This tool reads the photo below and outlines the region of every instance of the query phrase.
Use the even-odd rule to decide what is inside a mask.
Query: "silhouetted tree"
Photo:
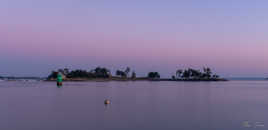
[[[125,71],[126,76],[128,77],[130,70],[130,68],[128,66]]]
[[[111,74],[110,75],[110,70],[109,70],[105,68],[98,67],[94,69],[88,72],[89,71],[83,70],[74,70],[70,72],[69,73],[66,68],[64,71],[64,73],[67,73],[68,72],[67,76],[67,78],[109,78]]]
[[[133,71],[131,77],[133,79],[137,78],[136,77],[136,75],[135,71]]]
[[[160,78],[160,74],[157,72],[149,72],[147,77],[153,79],[159,79]]]
[[[116,71],[116,76],[121,76],[121,71],[119,70]]]
[[[195,79],[199,79],[201,77],[202,73],[198,70],[192,69],[190,67],[189,71],[190,73],[190,77]]]
[[[211,69],[207,67],[208,68],[204,67],[203,69],[204,73],[203,77],[205,78],[209,78],[207,79],[211,78],[211,73],[212,75]]]
[[[120,70],[117,70],[116,73],[116,75],[122,77],[122,78],[126,78],[127,77],[126,73]]]
[[[199,71],[201,70],[197,70],[190,68],[183,70],[177,70],[176,73],[176,77],[181,77],[185,79],[193,79],[197,80],[206,79],[211,79],[211,78],[215,79],[219,78],[219,76],[215,74],[213,75],[212,76],[212,72],[210,68],[203,68],[203,72]]]
[[[68,75],[69,71],[69,69],[68,68],[64,68],[63,70],[63,74],[66,75]]]
[[[85,70],[74,70],[70,72],[69,72],[67,76],[67,78],[96,78],[96,76],[92,73],[88,72]]]
[[[181,78],[182,76],[183,70],[180,69],[176,71],[176,76],[177,78]]]
[[[190,71],[188,70],[184,70],[182,76],[183,78],[188,79],[190,78]]]
[[[105,68],[97,67],[96,69],[95,67],[94,73],[97,79],[98,78],[109,78],[110,76],[110,70],[109,70]]]
[[[175,80],[177,78],[173,75],[172,74],[172,79]]]

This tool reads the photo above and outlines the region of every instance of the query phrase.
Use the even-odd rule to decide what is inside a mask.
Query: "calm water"
[[[268,81],[230,81],[228,82],[74,82],[64,83],[63,88],[57,88],[53,82],[0,82],[0,129],[3,130],[105,130],[105,129],[118,130],[208,130],[267,130],[268,126]],[[113,103],[105,107],[104,99],[110,99]]]

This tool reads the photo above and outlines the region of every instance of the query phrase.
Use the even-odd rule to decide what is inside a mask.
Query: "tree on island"
[[[176,76],[172,75],[172,80],[175,80],[176,78]]]
[[[212,75],[211,69],[207,67],[208,68],[204,67],[203,70],[204,72],[203,77],[205,78],[209,78],[207,79],[211,78],[211,73]]]
[[[129,68],[131,67],[127,67],[124,71],[118,70],[116,72],[116,76],[120,76],[121,78],[125,78],[129,77],[129,73],[131,69]]]
[[[63,70],[63,74],[68,75],[69,73],[69,69],[68,68],[64,68]]]
[[[189,70],[184,70],[182,74],[182,78],[187,79],[189,79],[191,74]]]
[[[125,71],[126,77],[130,76],[129,75],[130,69],[128,66]]]
[[[160,74],[157,72],[149,72],[147,77],[151,79],[159,79],[160,78]]]
[[[107,68],[98,67],[94,69],[88,72],[89,71],[84,70],[80,70],[80,69],[69,71],[70,70],[66,68],[64,69],[60,69],[57,71],[52,71],[50,75],[49,74],[48,79],[55,79],[57,78],[57,74],[60,73],[68,78],[72,79],[73,78],[89,78],[87,79],[94,78],[107,78],[111,77],[111,75],[110,70],[106,69]]]
[[[91,70],[92,71],[83,70],[79,69],[70,71],[70,70],[66,68],[64,69],[58,69],[58,71],[52,71],[48,77],[47,79],[50,80],[54,80],[56,79],[58,74],[60,74],[64,77],[70,80],[77,78],[78,79],[80,78],[85,79],[104,78],[110,78],[112,77],[110,69],[99,67],[96,68]],[[171,77],[172,79],[170,80],[187,80],[192,81],[190,80],[199,81],[203,81],[201,80],[207,81],[218,80],[221,78],[217,75],[212,73],[211,69],[208,67],[204,67],[202,71],[195,69],[190,68],[183,70],[179,69],[175,72],[177,73]],[[122,78],[127,78],[136,79],[136,75],[135,71],[132,71],[131,75],[129,74],[131,71],[132,70],[128,67],[124,70],[117,70],[116,72],[116,76],[120,76]],[[149,80],[150,79],[160,79],[160,74],[157,72],[149,72],[147,76]]]
[[[120,70],[117,70],[116,73],[116,75],[121,77],[122,78],[126,78],[127,76],[125,72]]]
[[[131,77],[131,79],[136,79],[136,75],[135,71],[133,71]]]
[[[182,77],[183,70],[180,69],[176,71],[176,76],[178,79]]]
[[[199,71],[201,70],[189,69],[190,74],[190,78],[191,77],[194,79],[199,79],[202,75],[203,74]]]
[[[85,70],[74,70],[72,71],[67,74],[67,78],[96,78],[96,74],[95,76],[94,73],[88,72]]]
[[[194,80],[203,80],[218,79],[219,77],[218,75],[214,74],[212,76],[212,72],[211,69],[207,67],[208,68],[204,67],[203,70],[203,72],[202,72],[199,70],[194,69],[190,68],[183,70],[177,70],[176,73],[176,78],[181,78],[187,80],[189,79]]]
[[[111,71],[105,68],[98,67],[94,69],[93,73],[94,73],[96,78],[109,78],[111,73],[109,72]]]

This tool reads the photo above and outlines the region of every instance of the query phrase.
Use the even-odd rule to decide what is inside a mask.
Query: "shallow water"
[[[254,130],[266,130],[268,127],[268,81],[240,81],[218,82],[135,82],[66,82],[62,88],[57,88],[54,82],[15,82],[0,82],[0,129],[3,130],[101,130],[109,129],[114,130],[172,130]],[[104,99],[110,99],[112,103],[106,106],[104,104]]]

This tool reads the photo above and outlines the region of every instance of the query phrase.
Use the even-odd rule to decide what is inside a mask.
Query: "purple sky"
[[[268,1],[262,0],[168,0],[94,0],[0,0],[0,75],[33,76],[46,76],[51,70],[64,67],[72,69],[80,68],[85,69],[91,69],[97,66],[109,67],[113,72],[117,69],[123,69],[128,65],[140,75],[144,75],[149,71],[159,71],[162,76],[167,77],[173,74],[176,69],[188,67],[201,68],[204,66],[209,66],[216,72],[225,77],[248,76],[255,77],[268,76],[268,13]]]

